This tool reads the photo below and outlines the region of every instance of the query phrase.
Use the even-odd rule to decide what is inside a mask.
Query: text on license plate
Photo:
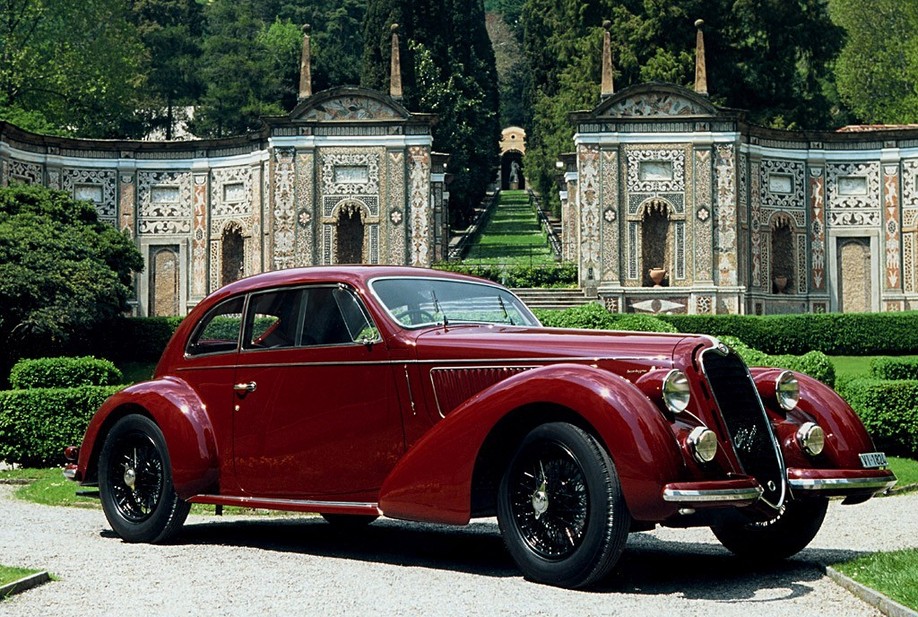
[[[888,466],[887,458],[883,452],[874,452],[870,453],[862,453],[858,455],[864,468],[879,468]]]

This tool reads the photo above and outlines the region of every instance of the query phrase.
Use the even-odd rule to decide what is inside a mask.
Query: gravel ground
[[[706,529],[682,530],[663,529],[631,536],[616,575],[600,588],[588,592],[563,590],[530,583],[521,578],[504,549],[494,521],[477,522],[464,529],[381,520],[359,533],[340,533],[317,517],[190,517],[176,544],[162,546],[125,544],[110,531],[101,510],[37,506],[11,498],[14,487],[0,486],[0,563],[50,571],[58,580],[0,602],[1,616],[172,615],[283,615],[315,613],[322,615],[570,615],[711,616],[876,616],[880,614],[825,577],[823,565],[869,551],[918,546],[918,494],[879,499],[855,507],[831,503],[825,524],[810,548],[778,567],[750,568],[731,557]]]

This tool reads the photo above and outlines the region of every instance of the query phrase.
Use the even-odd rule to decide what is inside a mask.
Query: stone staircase
[[[570,308],[597,301],[596,297],[588,297],[582,288],[563,288],[559,289],[549,288],[516,288],[512,290],[529,308],[560,310]]]

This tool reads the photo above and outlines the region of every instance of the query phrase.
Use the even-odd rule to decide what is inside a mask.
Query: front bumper
[[[683,507],[692,508],[727,506],[741,507],[750,505],[758,501],[763,492],[762,488],[756,480],[752,478],[712,481],[672,483],[665,485],[663,491],[663,501],[678,504]]]
[[[871,496],[891,488],[897,481],[895,474],[889,469],[826,469],[788,468],[787,473],[788,481],[792,491],[796,494],[805,493],[827,496]]]

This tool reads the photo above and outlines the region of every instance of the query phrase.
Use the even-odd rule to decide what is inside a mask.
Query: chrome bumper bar
[[[761,487],[756,486],[752,487],[715,489],[684,489],[664,488],[663,495],[663,501],[679,503],[718,503],[753,502],[758,500],[764,491]]]

